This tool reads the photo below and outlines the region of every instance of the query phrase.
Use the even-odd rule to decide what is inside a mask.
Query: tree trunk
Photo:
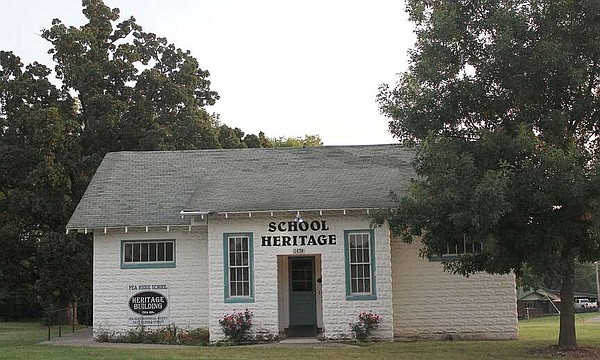
[[[572,249],[568,248],[569,249],[563,249],[563,253],[561,255],[562,264],[561,275],[561,296],[560,328],[558,346],[560,350],[572,350],[577,348],[576,331],[575,327],[574,296],[574,261],[575,261]]]
[[[66,313],[66,324],[71,325],[76,325],[78,324],[77,313],[78,308],[77,306],[77,302],[75,301],[70,301],[67,306]]]

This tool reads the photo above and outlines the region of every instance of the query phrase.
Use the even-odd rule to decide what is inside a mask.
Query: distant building
[[[520,291],[517,299],[518,311],[518,315],[520,319],[530,318],[548,315],[559,314],[561,302],[559,294],[554,291],[542,289],[536,289],[538,290]]]
[[[552,290],[543,288],[526,290],[519,288],[517,295],[517,301],[518,315],[519,319],[525,319],[543,316],[559,314],[561,309],[561,299],[559,290]],[[578,312],[597,311],[597,305],[588,307],[577,303],[579,299],[586,300],[586,306],[588,300],[596,304],[597,296],[594,294],[574,292],[575,306],[575,310]]]
[[[207,327],[213,341],[224,338],[218,320],[229,312],[247,309],[254,313],[254,333],[258,336],[277,338],[301,335],[318,336],[324,339],[343,339],[351,337],[349,323],[354,322],[361,311],[372,311],[383,317],[375,337],[381,339],[516,339],[517,335],[515,279],[513,275],[499,276],[480,274],[467,278],[443,272],[439,261],[431,261],[419,257],[419,244],[409,245],[391,238],[386,227],[371,228],[369,215],[373,210],[393,206],[389,191],[402,195],[413,175],[411,150],[393,145],[331,147],[110,153],[105,157],[68,225],[68,231],[94,232],[94,332],[121,332],[139,325],[154,326],[173,324],[186,328]]]

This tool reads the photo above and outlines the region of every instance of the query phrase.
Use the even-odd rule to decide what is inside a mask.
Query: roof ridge
[[[392,143],[390,144],[363,144],[341,145],[306,146],[300,147],[271,147],[249,148],[230,148],[192,149],[170,150],[125,150],[108,152],[107,154],[124,154],[128,153],[145,154],[168,153],[185,153],[208,152],[225,152],[248,151],[289,151],[306,149],[311,150],[328,149],[373,148],[378,148],[391,147],[402,148],[408,150],[412,150],[411,147],[405,145]]]

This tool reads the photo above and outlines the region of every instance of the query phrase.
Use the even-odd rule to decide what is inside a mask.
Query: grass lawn
[[[462,359],[536,359],[553,358],[548,355],[536,355],[536,349],[541,350],[557,342],[558,334],[558,317],[520,321],[520,341],[463,341],[453,342],[429,341],[394,343],[377,343],[347,348],[313,348],[305,345],[299,349],[287,347],[261,347],[253,346],[231,347],[198,347],[163,349],[124,349],[81,347],[66,347],[37,345],[46,338],[48,330],[37,323],[0,323],[0,359],[258,359],[265,360],[285,358],[289,360],[300,359],[360,359],[369,358],[381,360],[386,359],[443,359],[447,360]],[[600,322],[585,321],[600,315],[597,313],[588,313],[580,316],[577,320],[577,331],[579,346],[600,348]],[[597,355],[586,359],[596,359]],[[561,357],[561,359],[569,359],[572,357]]]

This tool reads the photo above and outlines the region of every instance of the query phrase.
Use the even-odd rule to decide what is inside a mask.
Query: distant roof
[[[378,208],[394,206],[389,193],[403,194],[414,173],[411,164],[414,151],[398,145],[366,145],[362,146],[337,146],[294,148],[133,152],[107,153],[68,224],[68,229],[98,228],[109,227],[189,224],[189,219],[182,219],[180,211],[218,212]]]
[[[549,299],[555,302],[561,302],[560,294],[560,290],[547,289],[545,288],[533,289],[525,291],[522,286],[517,289],[517,300],[521,301],[540,300],[547,300]],[[574,298],[582,298],[597,299],[597,295],[593,293],[574,292]]]
[[[554,291],[540,288],[534,290],[526,291],[519,295],[518,296],[517,300],[522,301],[537,301],[539,300],[544,301],[549,300],[557,302],[560,302],[560,296],[558,291],[558,293]]]

